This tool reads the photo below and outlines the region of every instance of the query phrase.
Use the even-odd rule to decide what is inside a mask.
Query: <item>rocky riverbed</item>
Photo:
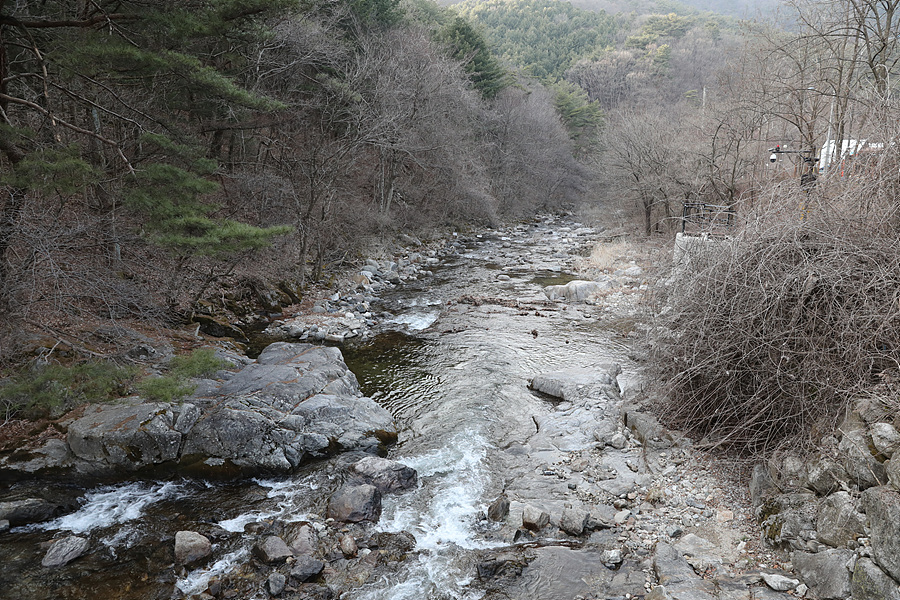
[[[605,259],[589,258],[602,232],[561,219],[550,218],[478,236],[453,236],[426,244],[410,238],[401,254],[371,259],[299,314],[272,323],[265,340],[280,339],[253,359],[222,351],[233,363],[180,405],[146,403],[136,398],[74,414],[59,423],[62,435],[0,458],[7,487],[0,499],[0,587],[21,600],[51,597],[170,598],[522,598],[552,600],[648,597],[653,599],[900,598],[895,578],[898,482],[890,459],[897,447],[889,410],[861,407],[815,461],[779,456],[748,473],[695,449],[690,440],[661,426],[644,404],[641,368],[642,296],[651,254],[638,246],[609,239]],[[107,480],[86,489],[84,477]]]

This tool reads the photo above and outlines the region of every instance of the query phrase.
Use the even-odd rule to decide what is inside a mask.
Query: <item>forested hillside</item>
[[[330,263],[350,259],[369,236],[430,229],[438,225],[482,223],[576,200],[589,176],[574,157],[574,141],[555,114],[552,95],[535,81],[519,82],[492,57],[479,33],[465,20],[426,1],[401,5],[397,0],[302,2],[290,0],[89,1],[85,2],[0,3],[0,312],[0,356],[14,356],[27,330],[54,335],[83,321],[128,318],[173,321],[188,317],[198,302],[227,281],[233,294],[278,283],[295,295]]]

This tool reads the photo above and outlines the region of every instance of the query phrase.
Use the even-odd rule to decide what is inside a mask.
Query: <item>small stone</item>
[[[616,513],[613,519],[616,525],[623,525],[628,519],[631,515],[631,511],[627,509],[623,509]]]
[[[726,509],[721,509],[716,512],[716,521],[719,523],[723,523],[731,521],[734,519],[734,512]]]
[[[89,546],[88,540],[77,536],[70,536],[55,541],[50,547],[42,561],[42,566],[54,568],[63,566],[83,555],[87,550]]]
[[[623,559],[622,551],[618,549],[605,550],[601,555],[601,562],[606,566],[612,568],[622,563]]]
[[[807,585],[802,583],[795,588],[795,591],[798,597],[805,597],[809,589]]]
[[[357,556],[358,548],[355,538],[349,534],[345,534],[340,539],[339,544],[341,551],[346,558],[351,558]]]
[[[272,596],[279,596],[285,590],[286,584],[286,576],[275,571],[274,573],[270,574],[267,580],[267,584],[269,592]]]
[[[0,520],[0,533],[5,533],[9,531],[10,529],[10,522],[7,520]]]
[[[800,583],[800,581],[780,574],[762,573],[762,579],[770,588],[776,591],[783,592],[795,589]]]
[[[616,433],[610,438],[609,443],[610,446],[616,449],[624,449],[627,444],[627,440],[625,436],[621,433]]]

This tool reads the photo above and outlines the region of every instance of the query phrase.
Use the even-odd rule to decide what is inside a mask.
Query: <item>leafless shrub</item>
[[[897,233],[859,223],[852,227],[823,213],[800,220],[795,212],[793,221],[767,222],[765,228],[748,227],[734,240],[717,243],[714,250],[696,253],[677,275],[679,280],[669,301],[654,356],[660,377],[669,390],[659,408],[671,424],[697,438],[706,438],[710,444],[752,453],[787,445],[801,445],[829,429],[853,397],[900,366],[900,245]]]

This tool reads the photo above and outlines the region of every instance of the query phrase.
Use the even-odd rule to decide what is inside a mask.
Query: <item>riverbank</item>
[[[649,323],[644,301],[659,248],[611,237],[597,245],[602,232],[567,220],[549,217],[485,234],[449,237],[426,247],[413,241],[401,254],[373,257],[342,279],[342,284],[297,308],[290,320],[276,319],[267,335],[295,345],[326,341],[339,346],[363,393],[397,420],[396,445],[361,444],[354,452],[291,462],[289,449],[332,454],[342,426],[332,419],[325,439],[298,428],[303,437],[279,447],[261,443],[262,457],[284,456],[281,476],[224,482],[166,477],[93,489],[16,486],[13,494],[58,495],[46,517],[4,533],[10,568],[3,583],[11,590],[37,585],[38,593],[77,596],[82,589],[117,589],[110,597],[323,598],[392,599],[442,597],[548,600],[580,598],[785,598],[809,592],[795,575],[789,554],[769,548],[760,528],[760,494],[750,495],[751,475],[728,461],[700,451],[678,433],[665,430],[653,417],[642,370],[644,333]],[[359,464],[373,453],[388,453],[387,473],[405,473],[402,484],[375,495],[379,476]],[[40,565],[55,542],[65,541],[80,554],[50,571]],[[325,361],[322,386],[349,377],[332,350]],[[274,425],[287,420],[262,407]],[[204,551],[192,559],[191,539]],[[790,544],[790,526],[778,530]]]

